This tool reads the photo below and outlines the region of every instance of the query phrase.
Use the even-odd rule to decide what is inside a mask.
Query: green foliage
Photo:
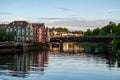
[[[88,28],[86,32],[84,32],[84,35],[92,35],[92,31],[89,29]]]
[[[112,34],[116,34],[115,33],[116,24],[113,22],[109,22],[109,24],[101,28],[99,35],[109,35],[111,30],[112,30]]]
[[[101,28],[97,28],[92,31],[89,29],[88,28],[86,32],[84,32],[85,37],[87,35],[101,35],[106,36],[111,34],[112,32],[112,35],[116,36],[120,36],[120,22],[117,26],[114,22],[109,22],[109,24]],[[118,53],[118,47],[120,44],[120,39],[113,39],[112,42],[112,46],[113,44],[112,48],[113,54],[117,55]]]
[[[55,31],[60,32],[68,32],[70,31],[66,28],[64,28],[58,27],[60,28],[56,28]]]
[[[120,22],[117,26],[114,22],[109,22],[109,24],[101,28],[97,28],[92,31],[93,30],[87,29],[88,30],[84,32],[84,35],[110,35],[110,31],[112,30],[112,34],[115,35],[120,35]]]
[[[99,35],[100,30],[101,29],[97,28],[93,30],[92,35]]]
[[[81,30],[77,31],[72,31],[73,34],[83,34],[83,31]]]
[[[67,32],[65,33],[70,32],[67,28],[63,28],[61,27],[57,28],[53,27],[54,28],[49,28],[49,31],[54,31],[54,30],[58,32]]]
[[[115,30],[115,35],[120,36],[120,23],[119,23],[114,30]]]
[[[101,30],[100,30],[98,35],[107,35],[107,32],[103,29],[105,28],[101,28]]]
[[[1,29],[0,30],[0,41],[13,41],[14,40],[14,36],[15,36],[13,32],[6,32],[5,30]]]
[[[113,41],[112,39],[112,43],[113,45],[112,50],[114,54],[118,54],[118,44],[120,44],[120,40],[116,39],[114,39]]]

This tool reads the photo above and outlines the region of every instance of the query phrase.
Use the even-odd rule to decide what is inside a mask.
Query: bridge
[[[63,48],[63,43],[66,42],[103,42],[108,45],[110,46],[108,47],[112,46],[111,43],[112,39],[120,39],[120,36],[65,36],[63,37],[51,37],[50,40],[52,46],[55,47],[59,47],[62,52]]]
[[[110,42],[111,40],[117,38],[115,39],[120,39],[120,36],[66,36],[62,37],[52,37],[50,38],[50,42]]]

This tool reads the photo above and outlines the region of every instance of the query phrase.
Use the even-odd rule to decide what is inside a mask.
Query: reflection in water
[[[78,43],[74,42],[64,42],[62,46],[62,51],[67,52],[83,52],[84,48],[83,50],[83,47],[78,45]],[[60,43],[56,43],[58,42],[54,43],[51,43],[50,46],[50,50],[53,51],[60,51]]]
[[[51,52],[49,53],[45,51],[41,52],[34,52],[24,53],[8,54],[10,55],[5,54],[1,54],[0,57],[0,80],[120,80],[120,67],[119,69],[120,63],[120,59],[114,59],[111,57],[106,58],[102,56],[83,53],[76,53],[58,52]]]
[[[107,48],[108,47],[107,44],[105,44],[101,42],[95,43],[94,41],[93,43],[87,42],[63,42],[62,45],[60,43],[56,42],[52,43],[50,43],[50,50],[53,51],[59,51],[63,52],[61,51],[68,52],[75,52],[75,53],[80,52],[93,53],[97,53],[95,54],[101,53],[105,53],[103,52],[108,51]]]
[[[117,66],[118,67],[120,67],[120,58],[118,57],[116,58],[111,55],[111,53],[109,53],[108,57],[107,55],[108,62],[107,63],[109,67],[109,68]]]
[[[12,72],[11,71],[9,75],[13,76],[26,77],[26,75],[30,73],[32,71],[39,71],[43,72],[44,70],[45,63],[47,63],[48,59],[46,58],[48,58],[46,53],[45,52],[45,51],[41,52],[38,52],[40,53],[36,52],[25,53],[19,54],[21,53],[16,54],[6,55],[4,54],[0,55],[0,70],[4,70],[2,69],[7,70],[11,70]]]

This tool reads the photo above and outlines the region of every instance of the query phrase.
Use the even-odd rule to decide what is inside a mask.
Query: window
[[[9,28],[7,28],[6,31],[9,32]]]
[[[28,32],[28,28],[26,28],[26,32]]]
[[[18,29],[18,33],[19,32],[22,30]]]
[[[26,32],[26,35],[28,35],[28,32]]]
[[[27,38],[26,36],[26,40],[29,40],[28,36]]]
[[[22,32],[26,31],[24,30],[26,29],[22,28]]]
[[[12,28],[10,28],[10,32],[12,32]]]
[[[30,35],[33,35],[32,31],[31,33],[30,31]]]

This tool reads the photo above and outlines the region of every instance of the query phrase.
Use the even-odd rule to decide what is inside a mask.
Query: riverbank
[[[45,50],[46,48],[46,43],[34,43],[20,42],[3,42],[5,43],[1,43],[0,46],[0,53],[10,53],[21,52],[34,51],[41,50]]]

